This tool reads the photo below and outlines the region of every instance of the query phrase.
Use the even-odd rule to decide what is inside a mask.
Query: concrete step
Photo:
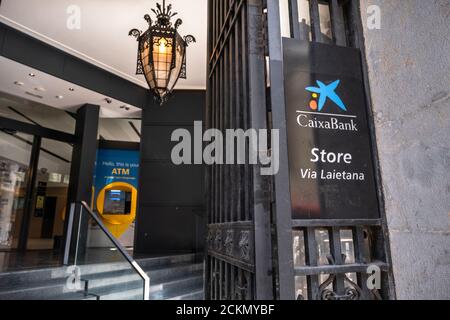
[[[43,282],[33,287],[28,287],[24,286],[16,287],[8,288],[10,289],[0,291],[0,300],[34,300],[36,299],[41,300],[49,298],[54,295],[55,297],[64,293],[65,283],[55,284],[48,284],[45,282]]]
[[[150,269],[144,269],[150,277],[151,285],[164,283],[172,280],[190,276],[194,274],[197,274],[203,270],[203,264],[198,264],[181,263],[172,265]],[[121,285],[130,282],[142,282],[140,276],[132,269],[127,269],[125,270],[106,272],[98,272],[94,274],[82,275],[81,279],[89,281],[89,288],[92,289],[110,285]]]
[[[186,263],[182,263],[184,264],[179,264],[168,267],[162,267],[154,269],[144,269],[149,276],[152,284],[157,284],[170,281],[175,278],[186,277],[192,276],[192,275],[203,271],[203,263],[192,264]]]
[[[63,267],[55,267],[51,268],[33,269],[19,271],[0,273],[0,289],[3,288],[24,283],[28,284],[34,281],[40,282],[43,280],[50,280],[67,277],[67,268]],[[198,263],[202,261],[202,255],[186,254],[184,255],[180,255],[159,257],[136,260],[143,269],[150,270],[181,263]],[[80,267],[82,275],[88,275],[98,273],[100,269],[104,272],[125,270],[131,268],[130,264],[124,261],[122,262],[117,262],[97,264],[81,265]]]
[[[69,274],[67,267],[11,272],[0,274],[0,300],[62,300],[84,300],[88,299],[115,300],[142,299],[142,289],[143,281],[128,263],[109,263],[84,266],[80,267],[82,280],[88,281],[89,292],[93,296],[85,296],[84,292],[78,292],[68,291],[66,285]],[[151,281],[150,295],[151,299],[183,299],[198,298],[198,292],[203,291],[203,265],[201,256],[191,255],[170,256],[158,258],[140,259],[138,263],[149,274]]]
[[[148,273],[151,279],[150,298],[156,300],[168,299],[181,293],[188,293],[203,288],[203,264],[197,264],[179,263],[179,264],[151,269]],[[119,299],[132,298],[137,295],[142,297],[142,287],[143,283],[140,277],[136,274],[120,272],[111,272],[107,273],[101,273],[85,277],[89,282],[89,292],[99,296],[103,299]]]
[[[12,272],[0,273],[0,291],[8,288],[25,286],[30,287],[35,284],[39,284],[45,281],[47,284],[58,283],[66,279],[70,274],[71,267],[61,266],[63,267],[40,269],[34,269]],[[83,277],[102,272],[124,271],[132,269],[129,263],[122,263],[116,263],[98,264],[79,266],[82,278]]]
[[[155,285],[152,285],[150,289],[150,300],[166,300],[178,297],[188,296],[193,292],[198,292],[203,290],[203,274],[196,274],[198,275],[186,278],[182,277],[168,282]],[[110,286],[106,286],[90,290],[89,293],[100,297],[100,300],[141,300],[143,296],[142,283],[135,283],[128,283],[124,286],[118,287],[114,285]]]
[[[167,300],[173,298],[177,296],[182,295],[201,290],[203,290],[203,273],[198,273],[190,277],[185,277],[173,280],[169,282],[151,286],[150,295],[150,300]]]
[[[56,283],[67,277],[66,270],[67,272],[67,268],[47,268],[49,269],[27,270],[23,271],[0,273],[0,291],[5,290],[12,288],[24,286],[28,286],[29,287],[40,283],[45,282],[49,284]]]
[[[204,292],[203,290],[204,289],[193,292],[192,292],[174,297],[167,300],[176,300],[195,301],[204,300]]]
[[[136,259],[139,265],[144,269],[150,270],[153,268],[155,268],[182,263],[193,263],[191,264],[199,263],[203,261],[203,255],[197,254],[184,254],[182,255],[177,255],[158,257],[152,258]]]

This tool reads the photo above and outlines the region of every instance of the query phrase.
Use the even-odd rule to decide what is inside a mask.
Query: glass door
[[[73,148],[71,144],[18,132],[9,131],[2,129],[0,133],[0,271],[21,269],[33,267],[59,265],[60,261],[67,204],[70,168]]]
[[[0,131],[0,251],[15,249],[18,247],[19,238],[24,209],[26,194],[27,179],[29,179],[29,166],[34,136],[25,134],[13,132]]]
[[[67,201],[67,196],[70,178],[70,167],[73,148],[71,144],[54,140],[46,139],[42,139],[33,191],[33,203],[31,207],[31,211],[27,242],[27,250],[40,251],[54,251],[52,257],[56,258],[61,248],[61,243],[64,231],[64,222],[66,217]]]

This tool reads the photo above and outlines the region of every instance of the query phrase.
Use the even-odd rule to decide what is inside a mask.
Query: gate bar
[[[322,36],[320,28],[320,20],[319,9],[318,0],[311,0],[309,1],[310,11],[310,20],[311,28],[312,42],[323,42],[322,40]]]
[[[305,40],[307,39],[301,39],[298,9],[298,1],[296,0],[289,0],[288,4],[289,6],[289,19],[290,31],[291,37],[295,39]]]
[[[279,285],[279,299],[284,300],[295,300],[293,249],[292,220],[291,211],[291,201],[289,183],[288,158],[284,88],[283,54],[280,21],[280,9],[278,0],[267,0],[268,39],[269,53],[271,93],[270,96],[272,109],[273,127],[279,130],[279,170],[278,174],[274,176],[276,201],[275,206],[275,216],[277,244],[276,260],[278,265]]]

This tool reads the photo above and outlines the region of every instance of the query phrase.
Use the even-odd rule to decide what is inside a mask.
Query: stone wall
[[[450,2],[446,0],[361,0],[361,14],[363,19],[366,51],[382,176],[390,238],[397,297],[401,299],[450,299],[450,157]],[[378,5],[381,10],[381,30],[370,30],[367,26],[367,8],[371,5]]]

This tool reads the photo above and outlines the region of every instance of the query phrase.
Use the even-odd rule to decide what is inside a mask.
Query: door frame
[[[35,187],[42,142],[43,138],[67,143],[72,144],[76,144],[76,136],[71,134],[40,126],[41,125],[31,124],[3,117],[0,117],[0,130],[13,136],[17,132],[28,134],[33,136],[32,147],[26,177],[25,197],[23,215],[21,222],[17,251],[21,252],[25,252],[27,248],[28,237],[31,217],[33,212],[33,206],[35,199]]]

